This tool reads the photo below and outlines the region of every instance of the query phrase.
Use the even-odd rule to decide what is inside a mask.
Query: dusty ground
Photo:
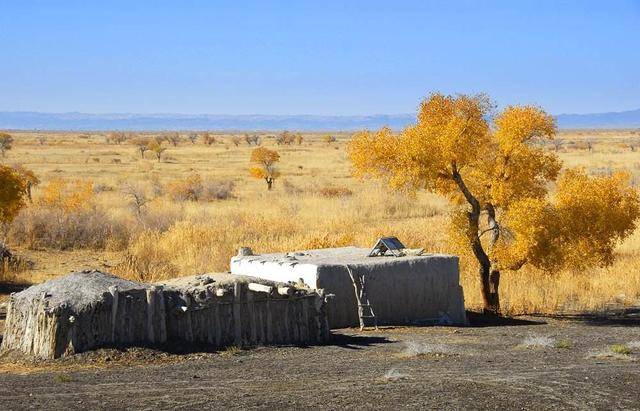
[[[640,319],[633,314],[604,320],[584,317],[570,319],[530,318],[505,325],[463,327],[388,328],[377,332],[359,333],[353,330],[337,330],[333,345],[314,347],[264,347],[245,351],[231,350],[213,353],[169,354],[137,347],[128,351],[103,350],[66,359],[38,363],[17,361],[6,356],[0,360],[0,409],[50,408],[97,409],[171,409],[250,408],[291,409],[310,408],[331,409],[354,408],[372,409],[419,408],[446,409],[640,409],[640,348],[633,345],[640,340]],[[608,357],[596,355],[612,344],[628,344],[632,353]],[[522,343],[529,337],[552,337],[551,346],[527,348]],[[442,354],[409,355],[406,344],[416,343],[418,351],[433,348]]]

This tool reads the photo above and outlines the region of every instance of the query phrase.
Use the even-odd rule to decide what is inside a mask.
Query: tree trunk
[[[272,189],[273,179],[269,178],[266,179],[266,180],[268,188],[268,190],[271,190]]]
[[[489,264],[488,266],[481,264],[480,268],[481,292],[483,300],[483,310],[485,313],[500,314],[499,284],[500,278],[500,271],[494,268]]]
[[[498,314],[500,312],[499,295],[498,291],[500,274],[499,270],[493,267],[488,255],[484,249],[480,238],[479,229],[479,222],[481,211],[480,201],[470,192],[454,163],[452,166],[452,176],[471,208],[467,215],[469,227],[469,240],[474,254],[480,266],[479,273],[484,313]],[[492,227],[496,241],[498,228],[497,224]]]

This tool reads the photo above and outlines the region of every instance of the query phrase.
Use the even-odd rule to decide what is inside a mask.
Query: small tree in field
[[[237,148],[240,145],[241,141],[241,140],[239,136],[233,136],[231,137],[231,141]]]
[[[253,135],[246,134],[245,133],[244,138],[246,142],[249,146],[253,144],[254,145],[259,146],[261,141],[260,136],[255,134]]]
[[[178,145],[182,140],[179,133],[175,132],[173,133],[169,133],[167,137],[167,140],[175,147],[179,146]]]
[[[24,183],[25,194],[29,202],[32,202],[32,188],[39,185],[40,181],[33,171],[19,164],[13,165],[15,171],[22,179]]]
[[[275,179],[280,176],[280,172],[276,168],[276,164],[279,160],[280,157],[278,152],[274,150],[270,150],[263,147],[252,150],[250,161],[252,165],[250,168],[250,172],[253,177],[263,179],[266,181],[268,190],[272,190],[272,185]]]
[[[210,146],[216,143],[217,140],[216,139],[215,135],[213,135],[207,132],[206,132],[202,134],[202,140],[205,145]]]
[[[6,133],[0,133],[0,152],[4,158],[6,156],[6,152],[12,148],[14,140],[12,136]]]
[[[336,141],[336,137],[331,135],[326,135],[324,136],[323,137],[323,141],[327,143],[328,144],[330,144]]]
[[[46,140],[46,137],[43,135],[38,135],[36,139],[41,146],[45,144]]]
[[[628,176],[618,173],[611,176],[592,178],[580,170],[568,170],[560,175],[561,163],[555,153],[547,151],[537,142],[541,139],[552,139],[557,133],[554,118],[538,108],[527,106],[507,107],[489,123],[493,105],[485,96],[449,96],[434,93],[420,105],[417,122],[395,136],[388,127],[374,133],[368,132],[357,133],[347,147],[356,175],[383,178],[394,188],[414,192],[422,188],[445,196],[458,206],[451,219],[451,239],[477,262],[485,312],[500,312],[499,285],[501,273],[507,270],[518,270],[526,264],[551,272],[569,268],[576,269],[613,263],[615,244],[632,233],[640,213],[640,201],[637,191],[630,186]],[[552,198],[548,192],[549,183],[558,180],[555,194]]]
[[[153,139],[149,141],[148,145],[148,149],[152,152],[153,152],[159,163],[161,160],[162,154],[166,151],[166,147],[163,146],[161,142],[155,139]]]
[[[13,168],[6,166],[0,165],[0,224],[6,224],[11,222],[25,204],[24,198],[26,194],[27,184],[24,178]],[[4,264],[6,257],[10,259],[12,254],[5,245],[1,238],[0,240],[0,264]],[[0,265],[0,272],[4,268]]]
[[[552,143],[555,152],[559,152],[563,146],[564,146],[565,142],[564,140],[558,138],[554,138],[553,140],[552,138]]]
[[[143,158],[144,160],[144,153],[149,150],[149,146],[150,140],[149,138],[139,137],[135,139],[134,138],[133,143],[137,148],[140,153],[142,159]]]
[[[198,135],[195,133],[189,133],[187,137],[192,144],[195,144],[198,138]]]
[[[127,135],[123,132],[112,132],[108,134],[107,138],[107,142],[119,145],[127,140]]]
[[[304,139],[301,133],[296,133],[295,136],[295,141],[297,145],[302,145]]]
[[[8,223],[12,221],[25,204],[25,198],[27,190],[27,185],[25,180],[18,171],[11,167],[0,165],[0,223]],[[0,241],[0,252],[5,248]]]

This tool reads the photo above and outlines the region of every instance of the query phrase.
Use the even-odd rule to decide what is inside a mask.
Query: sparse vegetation
[[[146,160],[130,161],[141,156],[130,144],[106,146],[103,138],[78,139],[75,133],[13,133],[15,151],[12,160],[31,170],[42,183],[32,190],[33,204],[29,205],[26,195],[14,221],[8,225],[5,237],[8,245],[18,247],[35,263],[36,270],[27,269],[17,274],[16,281],[41,281],[43,273],[64,274],[76,266],[62,265],[57,249],[68,250],[91,266],[100,266],[106,255],[118,266],[109,269],[133,279],[162,278],[197,272],[227,271],[230,257],[242,245],[248,245],[258,252],[268,252],[351,245],[369,247],[374,239],[382,235],[396,235],[407,245],[424,248],[429,252],[454,252],[445,229],[452,206],[443,197],[419,191],[414,197],[390,192],[378,182],[359,182],[349,177],[350,165],[344,158],[343,141],[350,136],[343,134],[331,147],[323,143],[322,134],[306,133],[304,146],[286,147],[286,161],[278,162],[287,181],[273,186],[274,195],[265,201],[264,185],[247,183],[247,147],[229,150],[219,143],[203,150],[202,145],[182,144],[170,150],[177,160],[158,165],[145,153]],[[589,266],[580,271],[562,268],[550,274],[529,265],[504,275],[500,280],[502,311],[507,314],[545,313],[569,310],[602,310],[608,302],[624,306],[635,304],[640,293],[640,231],[615,246],[613,264],[607,267]],[[558,154],[568,167],[609,168],[612,174],[626,169],[637,179],[640,175],[640,164],[632,151],[619,149],[619,143],[635,136],[634,132],[618,131],[588,132],[597,141],[598,149],[592,154],[567,144]],[[49,183],[59,178],[66,181],[66,190],[73,189],[76,180],[91,181],[93,188],[86,208],[63,212],[42,203]],[[481,308],[483,303],[472,255],[461,255],[461,280],[465,293],[465,304],[472,309]],[[204,192],[198,201],[173,200],[168,192],[169,185],[194,173],[201,175]],[[321,196],[318,191],[325,187],[349,189],[352,194]],[[566,141],[579,141],[585,136],[562,131],[559,137]],[[35,136],[46,136],[47,146],[39,147]],[[275,140],[265,139],[264,148],[275,149]],[[131,184],[138,198],[123,188],[124,183]],[[123,165],[110,164],[111,158],[124,158]],[[139,133],[133,140],[141,137],[154,138],[151,134]],[[553,146],[547,145],[544,149],[554,153]],[[227,143],[235,135],[224,135]],[[218,198],[232,201],[210,201]]]
[[[573,348],[573,344],[571,340],[565,339],[560,339],[555,342],[554,347],[558,349],[571,349]]]
[[[540,336],[530,335],[524,339],[520,345],[521,347],[528,348],[548,348],[556,346],[556,339],[546,336]]]
[[[438,357],[452,354],[452,349],[446,345],[440,344],[425,343],[421,343],[414,341],[406,341],[405,344],[405,348],[401,355],[403,357]]]
[[[609,348],[613,353],[623,355],[627,355],[631,354],[631,350],[627,345],[621,344],[614,344],[609,347]]]
[[[401,372],[396,369],[390,369],[390,370],[386,372],[382,378],[383,382],[394,382],[398,381],[403,380],[409,377],[409,375]]]

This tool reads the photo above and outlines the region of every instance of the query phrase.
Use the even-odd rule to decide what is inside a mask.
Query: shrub
[[[225,180],[215,181],[217,180],[204,181],[198,173],[193,173],[185,179],[175,180],[169,183],[166,188],[167,193],[172,200],[177,201],[207,201],[228,199],[233,197],[234,183],[230,180]]]
[[[9,238],[15,243],[31,249],[49,248],[61,250],[71,249],[120,250],[125,248],[129,239],[129,232],[125,224],[110,217],[103,211],[96,208],[70,210],[48,207],[32,207],[24,210],[18,215],[9,228]]]
[[[303,194],[304,190],[294,185],[294,184],[287,180],[282,180],[282,185],[286,193],[290,195],[298,195]]]
[[[630,349],[627,345],[621,344],[614,344],[609,347],[612,353],[623,355],[628,355],[632,353]]]
[[[203,186],[202,178],[198,173],[193,173],[185,179],[174,180],[168,184],[166,189],[167,193],[172,200],[179,201],[197,201],[202,198]]]
[[[325,186],[319,190],[319,194],[323,197],[330,198],[338,198],[350,196],[354,193],[348,188],[340,186]]]
[[[3,158],[4,157],[5,157],[7,151],[11,149],[13,144],[14,140],[12,136],[6,133],[0,133],[0,152]]]
[[[326,135],[322,137],[322,139],[325,143],[330,144],[336,141],[337,140],[335,136],[330,135]]]
[[[172,255],[165,253],[163,248],[156,246],[160,239],[159,234],[152,232],[145,232],[140,235],[130,247],[122,263],[118,265],[114,271],[119,275],[138,281],[149,282],[172,278],[178,276],[178,269],[171,261]]]
[[[218,200],[224,200],[229,199],[234,197],[233,193],[235,186],[234,182],[230,180],[220,180],[216,181],[208,181],[204,182],[202,186],[203,190],[202,195],[202,199],[207,201]]]
[[[540,336],[530,335],[526,338],[525,338],[521,344],[522,347],[529,348],[539,348],[537,347],[545,348],[554,347],[556,343],[555,339],[550,337],[544,336]]]
[[[24,198],[27,190],[27,182],[24,177],[19,174],[14,168],[0,165],[0,223],[10,222],[15,217],[19,211],[25,204]]]
[[[56,178],[49,181],[43,188],[43,192],[38,201],[39,205],[69,212],[76,211],[85,208],[90,207],[94,199],[95,194],[92,181],[86,181],[80,180],[68,181],[60,178]]]
[[[106,136],[107,143],[118,144],[120,144],[128,139],[128,137],[125,133],[121,132],[111,132]]]

